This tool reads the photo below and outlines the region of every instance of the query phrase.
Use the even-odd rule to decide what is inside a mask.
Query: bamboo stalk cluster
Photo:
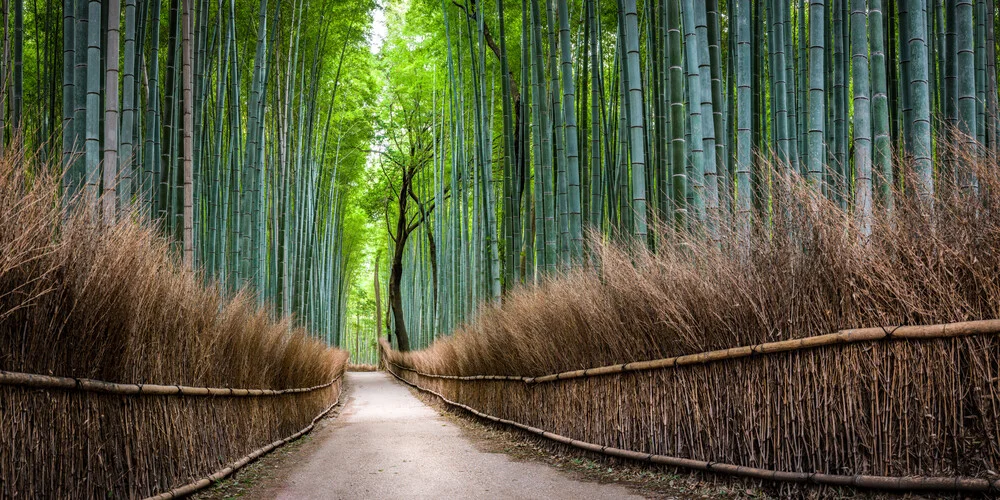
[[[363,110],[370,96],[361,89],[368,79],[363,73],[345,84],[341,74],[345,59],[360,71],[368,69],[370,56],[364,42],[366,20],[353,17],[372,8],[364,1],[298,0],[284,3],[264,0],[252,4],[204,0],[35,0],[4,1],[4,54],[0,89],[4,102],[0,123],[1,146],[30,151],[63,173],[62,198],[68,204],[88,204],[106,225],[126,218],[152,222],[173,239],[172,251],[190,268],[202,270],[206,279],[220,282],[232,292],[248,287],[261,304],[271,303],[276,317],[291,315],[333,344],[339,340],[346,279],[357,253],[343,236],[349,196],[343,192],[365,160],[355,149],[366,145],[372,130]]]
[[[440,77],[435,123],[435,169],[421,180],[437,202],[431,223],[421,230],[436,236],[433,245],[418,237],[406,256],[403,312],[417,348],[469,321],[480,304],[500,302],[503,293],[595,263],[586,236],[591,231],[628,246],[638,241],[655,252],[683,251],[651,227],[664,223],[698,238],[750,251],[756,230],[779,231],[779,190],[801,179],[859,225],[863,239],[906,198],[919,198],[929,216],[948,204],[947,197],[979,197],[979,172],[998,152],[996,5],[992,0],[739,0],[715,1],[671,0],[524,0],[520,2],[458,1],[412,7],[443,22],[427,38],[438,44]]]
[[[663,463],[723,463],[728,467],[786,472],[799,479],[813,473],[842,477],[831,484],[851,484],[844,476],[934,477],[925,484],[943,484],[939,478],[974,478],[968,484],[991,487],[997,481],[1000,381],[996,371],[1000,340],[996,334],[1000,288],[997,248],[1000,243],[1000,175],[996,157],[958,147],[943,152],[962,164],[974,166],[980,194],[937,198],[933,217],[928,217],[924,200],[896,188],[894,212],[874,212],[870,231],[835,201],[827,199],[805,179],[780,180],[780,164],[774,165],[773,203],[774,227],[753,225],[747,251],[737,230],[722,232],[721,244],[664,222],[649,226],[656,238],[684,251],[652,251],[641,241],[625,247],[593,237],[589,248],[595,264],[508,294],[502,304],[487,305],[454,333],[417,352],[387,352],[388,364],[400,377],[483,413],[595,446],[671,458]],[[943,178],[937,185],[940,193],[962,193],[961,180]],[[790,486],[777,490],[778,495],[806,494]]]
[[[80,498],[141,497],[157,494],[205,476],[264,445],[295,433],[338,397],[347,356],[287,322],[276,322],[246,294],[228,300],[219,288],[206,288],[198,276],[168,256],[169,242],[154,230],[124,219],[111,226],[96,222],[97,206],[69,212],[60,207],[60,180],[40,165],[10,152],[0,159],[0,202],[7,208],[0,222],[0,412],[5,418],[0,430],[0,497]]]

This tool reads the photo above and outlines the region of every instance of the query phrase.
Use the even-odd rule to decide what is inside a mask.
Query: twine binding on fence
[[[292,435],[280,440],[276,441],[256,450],[226,467],[206,477],[155,496],[149,497],[145,500],[164,500],[183,497],[204,489],[225,478],[248,464],[278,448],[307,434],[315,427],[316,423],[327,415],[340,403],[340,391],[338,395],[336,401],[315,417],[309,425]],[[339,374],[335,379],[324,386],[328,386],[340,379]]]
[[[439,393],[410,382],[389,370],[395,378],[412,387],[438,397],[448,405],[463,409],[481,418],[520,429],[556,442],[599,454],[638,461],[764,480],[825,485],[901,491],[939,491],[1000,493],[1000,479],[987,479],[967,477],[947,477],[913,476],[904,477],[861,475],[842,475],[813,472],[791,472],[757,468],[732,464],[637,452],[577,440],[541,429],[481,412],[471,407],[451,400]]]
[[[16,386],[43,389],[73,390],[111,394],[130,395],[188,396],[235,397],[275,396],[289,394],[311,392],[329,387],[340,380],[341,374],[325,384],[304,388],[278,389],[249,389],[202,387],[194,387],[178,385],[134,384],[115,383],[85,378],[60,377],[0,370],[0,385]]]
[[[654,360],[633,362],[557,373],[534,377],[499,375],[475,375],[463,376],[426,373],[385,360],[398,368],[429,378],[466,381],[480,380],[519,381],[529,384],[552,382],[622,373],[681,367],[688,365],[706,364],[729,359],[741,358],[756,355],[803,350],[832,345],[879,341],[916,340],[927,340],[977,335],[1000,334],[1000,319],[924,325],[847,329],[828,334],[704,352]]]

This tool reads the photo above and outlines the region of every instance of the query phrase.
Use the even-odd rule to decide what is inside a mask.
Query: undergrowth
[[[217,286],[206,286],[198,275],[183,268],[155,227],[135,222],[135,215],[112,225],[102,224],[83,198],[67,203],[60,199],[60,181],[47,165],[37,164],[13,151],[0,158],[0,203],[4,208],[0,217],[0,369],[72,377],[86,377],[116,382],[275,389],[313,386],[328,382],[345,366],[347,355],[311,337],[303,330],[290,327],[289,320],[273,321],[250,294],[243,291],[228,299]],[[81,208],[70,211],[62,209],[65,204]]]
[[[717,239],[675,231],[669,224],[657,224],[649,241],[641,244],[592,234],[589,265],[509,294],[501,305],[484,305],[474,320],[425,350],[401,355],[404,362],[427,372],[461,375],[494,374],[530,376],[817,335],[845,328],[937,323],[1000,318],[1000,164],[995,157],[975,159],[963,151],[943,151],[939,155],[951,155],[957,165],[970,166],[979,173],[978,196],[959,186],[946,171],[937,177],[938,189],[932,205],[915,199],[912,188],[895,189],[895,206],[891,214],[876,194],[872,234],[865,236],[851,206],[846,211],[822,197],[798,177],[785,178],[772,169],[773,193],[769,202],[752,213],[749,234],[740,235],[735,224],[724,224]]]

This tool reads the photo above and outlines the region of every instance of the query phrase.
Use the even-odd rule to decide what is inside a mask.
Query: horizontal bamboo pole
[[[541,383],[622,373],[704,364],[759,355],[810,349],[827,346],[885,340],[926,340],[951,338],[975,335],[994,335],[1000,333],[1000,319],[985,320],[929,325],[862,328],[841,330],[833,333],[815,336],[705,352],[655,360],[634,362],[563,372],[535,377],[492,375],[480,375],[464,376],[431,374],[418,371],[410,367],[402,366],[386,359],[392,365],[425,377],[455,380],[491,380],[520,381],[528,384]],[[390,348],[383,344],[383,349]]]
[[[904,477],[861,475],[844,475],[817,473],[779,471],[722,463],[645,453],[588,443],[513,421],[486,414],[466,405],[450,400],[441,394],[408,381],[389,369],[392,375],[403,383],[433,395],[450,405],[467,411],[481,418],[520,429],[557,442],[592,452],[615,457],[670,466],[765,480],[884,490],[909,491],[1000,492],[1000,478],[992,479],[961,477],[910,476]]]
[[[275,441],[261,448],[256,450],[226,467],[202,479],[146,499],[147,500],[162,500],[185,497],[210,486],[216,482],[222,480],[251,462],[281,446],[297,439],[311,431],[319,420],[323,418],[339,404],[340,398],[339,391],[336,401],[315,417],[309,425],[292,435],[280,440]]]
[[[310,392],[329,387],[343,375],[339,373],[334,379],[324,384],[306,388],[297,388],[276,390],[268,389],[219,388],[203,387],[192,387],[179,385],[133,384],[115,383],[84,378],[59,377],[0,370],[0,385],[4,385],[44,389],[73,390],[111,394],[130,395],[187,396],[234,397],[274,396],[279,395]]]

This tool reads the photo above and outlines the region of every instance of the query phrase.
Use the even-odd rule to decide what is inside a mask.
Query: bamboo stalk
[[[899,491],[933,491],[1000,492],[1000,479],[988,479],[967,477],[907,476],[844,475],[809,472],[782,471],[647,453],[595,444],[577,440],[514,421],[501,418],[481,412],[469,406],[450,400],[439,393],[410,382],[390,370],[391,374],[405,384],[438,397],[447,404],[467,411],[481,418],[520,429],[557,442],[595,453],[621,458],[664,465],[765,480]]]
[[[310,392],[330,387],[342,377],[342,373],[327,383],[311,387],[274,390],[275,389],[264,389],[196,387],[177,385],[141,384],[123,384],[83,378],[58,377],[0,370],[0,385],[46,389],[73,390],[111,394],[134,395],[193,396],[253,397],[260,396],[272,396]]]
[[[846,329],[823,335],[730,348],[661,359],[620,364],[562,372],[535,377],[492,375],[457,376],[424,373],[396,363],[389,357],[385,357],[388,363],[399,368],[425,377],[454,380],[498,380],[519,381],[529,384],[533,384],[606,375],[703,364],[758,355],[803,350],[835,345],[888,340],[927,340],[979,335],[1000,335],[1000,319],[927,325],[895,326]],[[388,348],[383,342],[382,349]]]

